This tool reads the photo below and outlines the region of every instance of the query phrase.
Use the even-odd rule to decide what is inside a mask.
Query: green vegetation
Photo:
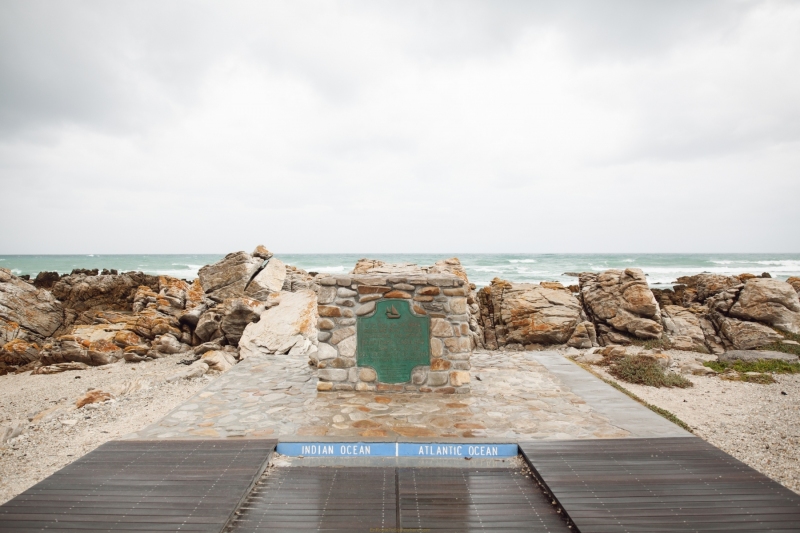
[[[800,356],[800,345],[784,344],[779,341],[759,348],[759,350],[764,350],[775,351]],[[800,342],[800,334],[796,334],[772,328],[777,332],[785,337],[786,340],[792,340],[796,342]]]
[[[685,388],[693,386],[692,382],[680,375],[672,372],[665,372],[658,362],[653,359],[646,356],[625,356],[620,359],[613,365],[609,369],[609,373],[615,377],[624,381],[631,383],[656,387],[674,387]]]
[[[751,372],[766,373],[789,373],[791,374],[800,373],[800,363],[791,363],[779,360],[759,360],[757,361],[735,361],[731,362],[711,361],[703,363],[707,367],[721,373],[731,370],[741,373]]]

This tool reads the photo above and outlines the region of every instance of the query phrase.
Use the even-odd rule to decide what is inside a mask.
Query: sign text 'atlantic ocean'
[[[277,447],[277,453],[289,456],[318,457],[358,457],[362,456],[379,457],[435,457],[442,458],[485,457],[489,458],[502,457],[512,457],[518,455],[518,446],[514,444],[482,444],[472,443],[468,444],[450,443],[411,443],[361,442],[331,443],[317,442],[280,442]]]

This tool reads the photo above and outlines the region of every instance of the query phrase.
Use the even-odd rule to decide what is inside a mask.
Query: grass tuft
[[[683,388],[692,387],[693,383],[689,380],[678,374],[671,372],[665,372],[658,362],[646,356],[625,356],[618,360],[614,365],[609,368],[609,373],[617,378],[630,383],[656,387],[676,387]]]
[[[800,345],[784,344],[779,341],[758,348],[758,350],[764,350],[775,351],[800,356]],[[773,329],[778,333],[784,336],[786,340],[792,340],[796,342],[800,342],[800,334],[796,334],[774,328]]]

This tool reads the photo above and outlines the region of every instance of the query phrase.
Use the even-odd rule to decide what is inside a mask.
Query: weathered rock
[[[787,280],[787,284],[788,282],[799,295],[800,293],[800,277],[789,277]]]
[[[797,293],[790,284],[776,279],[754,278],[748,280],[740,292],[737,300],[730,309],[729,315],[733,317],[767,324],[780,329],[794,333],[800,333],[800,300]]]
[[[201,341],[206,342],[223,337],[223,334],[220,327],[223,315],[217,309],[211,309],[202,314],[199,319],[196,327],[194,333]]]
[[[694,297],[687,297],[683,303],[684,306],[695,300],[701,303],[705,302],[707,298],[714,296],[724,291],[734,288],[739,287],[742,283],[739,277],[708,273],[696,274],[698,275],[679,277],[677,280],[678,284],[684,285],[690,291],[694,292]]]
[[[24,365],[40,359],[40,348],[38,344],[20,339],[15,339],[3,345],[0,351],[0,361],[10,365]]]
[[[793,363],[797,363],[799,358],[795,355],[781,352],[762,350],[764,351],[754,350],[731,350],[719,355],[718,360],[724,362],[730,362],[741,361],[750,362],[762,360],[778,360]]]
[[[503,344],[511,343],[528,344],[564,344],[571,338],[581,318],[581,305],[571,293],[562,287],[547,287],[535,284],[514,284],[495,279],[490,286],[481,290],[490,292],[494,311],[494,327],[496,339],[504,339]]]
[[[64,363],[61,363],[39,367],[31,373],[33,374],[40,375],[46,375],[60,373],[66,371],[74,371],[85,370],[91,367],[87,365],[79,362],[68,362]]]
[[[569,340],[568,340],[567,345],[571,347],[584,349],[591,348],[598,345],[596,333],[594,326],[591,322],[586,321],[578,324]]]
[[[187,352],[191,350],[191,346],[183,343],[170,334],[164,334],[153,341],[152,346],[153,350],[163,354],[174,354]]]
[[[265,299],[270,293],[280,291],[284,281],[286,273],[284,264],[275,258],[266,260],[261,257],[255,257],[245,252],[235,252],[227,255],[220,261],[212,265],[207,265],[200,269],[198,276],[207,296],[218,302],[231,298],[246,296],[256,299]]]
[[[249,283],[244,292],[245,295],[258,300],[266,301],[270,294],[280,292],[283,288],[286,279],[287,269],[283,262],[276,258],[271,258],[263,268]]]
[[[593,273],[582,273],[579,279],[581,294],[586,311],[597,325],[602,324],[618,332],[641,339],[659,339],[663,331],[659,306],[648,286],[644,273],[639,269],[627,269],[623,271],[617,270],[609,270],[599,274]],[[615,339],[600,327],[599,335],[604,344]]]
[[[159,278],[139,272],[130,272],[117,275],[95,275],[77,274],[65,276],[53,285],[52,294],[63,303],[64,307],[82,313],[91,310],[107,310],[132,311],[134,298],[140,286],[147,286],[153,291],[159,291]]]
[[[681,363],[679,367],[681,373],[686,374],[705,376],[711,375],[715,375],[717,372],[710,368],[705,366],[698,361],[693,360]]]
[[[245,329],[239,342],[241,360],[253,355],[262,354],[288,353],[297,346],[297,350],[302,350],[307,354],[317,343],[317,322],[318,316],[316,294],[311,290],[304,290],[292,293],[282,293],[280,306],[265,310],[261,315],[259,322],[249,324]]]
[[[713,313],[712,318],[721,336],[726,347],[732,347],[738,350],[747,350],[764,346],[773,342],[780,341],[783,337],[768,326],[753,322],[743,321],[734,318],[726,317],[719,313]]]
[[[73,326],[68,334],[57,337],[43,347],[41,355],[41,360],[44,365],[48,365],[67,362],[78,362],[94,366],[111,364],[123,359],[124,353],[122,347],[115,342],[117,335],[131,332],[125,328],[134,326],[125,322],[105,323]],[[136,318],[127,317],[132,321]]]
[[[225,372],[231,369],[237,362],[235,357],[231,353],[224,351],[210,351],[203,354],[201,358],[202,362],[208,365],[210,371]]]
[[[91,390],[78,399],[75,404],[77,408],[81,408],[87,405],[95,403],[101,403],[113,399],[113,395],[111,393],[100,390]]]
[[[50,271],[52,272],[43,271],[38,273],[33,283],[34,286],[40,289],[51,289],[54,284],[60,280],[61,276],[58,272]]]
[[[259,258],[263,260],[267,260],[272,259],[273,255],[265,246],[261,245],[257,245],[257,246],[251,254],[254,258],[255,257]]]
[[[186,379],[192,379],[201,377],[209,371],[210,367],[205,361],[199,360],[188,367],[186,370],[179,372],[166,379],[168,383]]]
[[[661,314],[666,334],[671,346],[676,349],[683,350],[706,351],[705,335],[700,323],[699,317],[683,307],[672,305],[666,305],[661,310]]]
[[[40,289],[11,274],[9,270],[0,268],[0,344],[4,344],[17,338],[39,340],[51,336],[64,323],[64,313],[62,305],[46,290]]]
[[[249,325],[258,321],[261,314],[267,309],[263,302],[253,299],[245,297],[227,299],[219,310],[222,317],[220,323],[220,329],[231,346],[237,346],[244,330]]]
[[[291,265],[286,265],[286,276],[281,291],[288,292],[296,292],[302,290],[316,290],[318,287],[312,274],[304,270]]]

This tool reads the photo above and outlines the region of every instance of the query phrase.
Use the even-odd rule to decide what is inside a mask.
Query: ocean
[[[365,257],[392,262],[407,262],[425,265],[450,257],[459,257],[473,283],[480,287],[487,285],[496,277],[515,282],[559,281],[568,285],[576,282],[576,278],[564,274],[568,272],[601,271],[612,268],[622,269],[633,267],[641,268],[647,275],[650,285],[657,287],[669,286],[680,276],[709,272],[723,274],[760,273],[767,272],[773,277],[784,280],[791,276],[800,276],[800,254],[456,254],[280,254],[275,256],[287,263],[309,271],[342,274],[349,272],[358,259]],[[121,272],[135,270],[158,275],[168,275],[189,280],[195,278],[199,269],[222,258],[226,254],[183,254],[175,255],[0,255],[0,267],[10,269],[14,274],[35,276],[40,271],[70,272],[75,268],[117,269]]]

